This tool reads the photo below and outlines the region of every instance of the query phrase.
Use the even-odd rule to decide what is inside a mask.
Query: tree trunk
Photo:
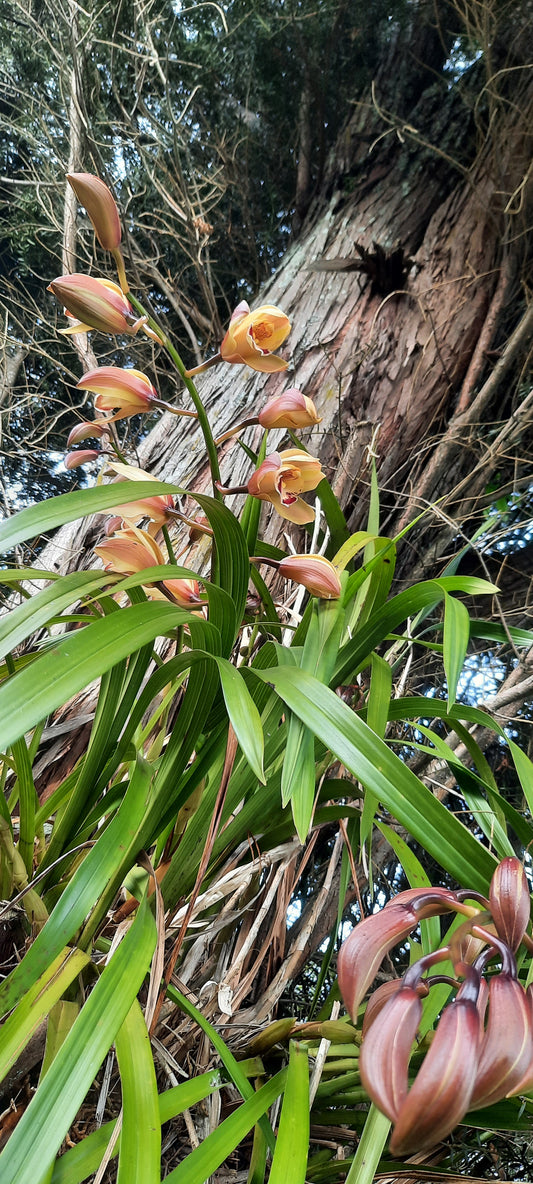
[[[403,552],[403,578],[416,562],[418,574],[429,570],[449,543],[456,516],[463,521],[482,503],[487,482],[497,470],[519,481],[525,476],[520,452],[514,470],[507,459],[510,440],[514,455],[531,426],[531,403],[516,407],[516,379],[526,355],[531,314],[525,314],[517,338],[506,345],[523,314],[520,294],[532,193],[527,130],[533,111],[533,82],[526,70],[514,84],[513,104],[500,94],[490,123],[480,139],[461,94],[434,79],[448,52],[431,22],[419,23],[407,57],[404,37],[396,43],[368,101],[357,105],[330,161],[322,192],[275,276],[261,294],[261,301],[280,305],[292,320],[287,374],[266,376],[223,364],[197,380],[216,435],[294,383],[316,402],[323,421],[306,442],[318,454],[355,530],[364,525],[368,507],[369,459],[375,455],[389,534],[440,498],[438,514],[429,513]],[[203,445],[194,421],[165,416],[142,444],[138,460],[147,470],[194,491],[210,488]],[[90,522],[61,530],[47,552],[46,561],[63,570],[91,560],[84,548],[92,544],[97,524]],[[249,476],[249,462],[233,441],[221,448],[222,479],[237,485]],[[267,533],[272,540],[287,527],[273,514]],[[442,512],[453,526],[441,532]],[[282,433],[272,433],[272,447],[280,444]],[[258,434],[250,429],[249,443],[257,443]],[[498,447],[491,446],[496,421]]]

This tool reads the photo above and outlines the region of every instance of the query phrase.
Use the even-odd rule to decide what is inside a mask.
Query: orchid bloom
[[[76,273],[59,277],[51,282],[47,290],[51,291],[66,309],[67,314],[75,323],[59,332],[64,334],[81,333],[96,330],[109,334],[122,334],[135,335],[145,322],[146,318],[135,320],[131,306],[118,285],[107,280]]]
[[[118,532],[108,541],[94,548],[95,552],[103,561],[106,570],[126,575],[131,575],[151,567],[166,565],[165,557],[155,540],[146,532],[135,527],[130,527]],[[167,589],[180,607],[188,608],[201,605],[198,580],[185,578],[161,580],[162,587]],[[157,588],[150,588],[151,599],[165,599],[164,593]]]
[[[111,366],[103,366],[86,373],[77,384],[77,389],[90,391],[96,394],[95,407],[98,411],[114,411],[114,414],[104,421],[96,421],[96,425],[107,424],[141,413],[151,412],[158,398],[156,389],[145,374],[135,369],[123,369]]]
[[[278,571],[282,576],[302,584],[314,596],[326,599],[338,599],[341,594],[341,585],[338,572],[332,563],[323,556],[302,554],[288,556],[279,563]]]
[[[253,474],[247,485],[248,492],[253,496],[271,503],[282,517],[295,523],[304,524],[314,520],[314,511],[297,495],[315,488],[324,477],[319,460],[298,449],[289,449],[269,455]]]
[[[251,313],[248,303],[244,301],[237,306],[232,315],[229,327],[220,347],[221,358],[226,362],[238,364],[245,364],[258,371],[269,373],[286,370],[287,362],[278,357],[273,356],[273,352],[282,344],[290,331],[290,323],[286,315],[276,306],[264,305]]]
[[[304,395],[297,388],[290,388],[281,395],[270,399],[259,414],[258,419],[262,427],[267,429],[276,428],[287,428],[296,429],[316,425],[321,421],[313,401]]]
[[[169,521],[169,510],[174,510],[174,501],[172,495],[167,494],[148,497],[114,507],[110,512],[118,517],[129,526],[133,526],[142,518],[148,518],[152,521],[146,532],[153,537],[162,526]],[[115,475],[119,485],[122,480],[155,482],[159,479],[137,467],[116,462],[112,462],[106,469],[105,475]]]

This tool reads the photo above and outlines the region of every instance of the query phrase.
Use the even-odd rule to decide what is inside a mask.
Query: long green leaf
[[[393,815],[426,850],[461,884],[486,893],[495,865],[495,860],[470,833],[432,794],[395,754],[330,690],[306,673],[293,668],[280,668],[256,672],[258,676],[271,683],[283,700],[315,733],[362,783],[373,792]]]
[[[235,608],[236,631],[240,628],[245,608],[250,572],[249,554],[245,536],[238,520],[228,507],[219,501],[205,495],[194,494],[194,499],[198,501],[207,516],[212,527],[217,550],[220,586],[227,592],[233,601]]]
[[[247,1077],[242,1066],[235,1058],[232,1052],[209,1022],[187,997],[170,984],[167,988],[167,995],[182,1008],[185,1013],[196,1022],[208,1037],[219,1055],[230,1078],[244,1099],[251,1100],[254,1095],[254,1090]],[[272,1150],[274,1146],[274,1137],[272,1129],[267,1118],[261,1118],[260,1124],[265,1134],[269,1146]]]
[[[82,571],[58,579],[50,586],[37,593],[13,609],[0,620],[0,659],[28,636],[47,624],[51,618],[62,612],[64,608],[82,598],[89,593],[109,583],[112,578],[107,573]]]
[[[351,1164],[349,1172],[346,1178],[346,1184],[372,1184],[390,1129],[390,1121],[373,1104],[369,1110],[355,1156]]]
[[[190,620],[192,615],[170,603],[148,602],[127,608],[95,622],[66,638],[60,646],[44,654],[31,665],[15,675],[0,687],[0,749],[5,749],[53,711],[128,655],[140,649],[144,644]]]
[[[115,1038],[115,1048],[121,1080],[123,1121],[121,1135],[117,1184],[160,1184],[161,1132],[156,1075],[151,1050],[150,1039],[139,1002],[135,999]]]
[[[260,716],[241,674],[231,663],[224,659],[218,657],[216,660],[220,676],[223,694],[229,717],[240,745],[253,771],[259,780],[264,783],[265,779],[263,766],[264,742]]]
[[[470,636],[470,618],[468,610],[464,604],[455,597],[445,593],[445,606],[443,640],[443,649],[444,665],[448,689],[448,709],[455,702],[459,677],[463,668]]]
[[[0,524],[0,551],[9,551],[18,544],[28,540],[67,523],[94,513],[109,511],[117,504],[117,485],[109,484],[58,496],[22,510]],[[126,481],[121,483],[120,491],[121,504],[163,494],[182,493],[186,492],[179,487],[162,482],[150,481],[134,482]]]
[[[295,1041],[291,1041],[289,1063],[277,1138],[269,1179],[269,1184],[304,1184],[306,1177],[306,1173],[309,1145],[309,1071],[307,1050]]]
[[[103,1157],[116,1124],[114,1120],[85,1136],[75,1147],[69,1150],[56,1161],[49,1184],[82,1184],[98,1167]],[[219,1070],[215,1069],[190,1079],[177,1086],[167,1090],[158,1096],[158,1106],[159,1122],[162,1125],[207,1097],[225,1083]],[[113,1151],[113,1155],[119,1154],[120,1136]]]
[[[45,925],[22,960],[0,986],[0,1016],[14,1006],[23,993],[27,992],[74,935],[98,901],[100,908],[105,908],[108,897],[116,891],[144,841],[142,826],[151,794],[152,768],[140,757],[120,809],[83,861],[68,884]]]
[[[422,613],[426,615],[431,609],[442,601],[446,592],[450,593],[459,591],[469,595],[481,595],[492,594],[498,590],[486,581],[472,577],[443,577],[439,579],[422,582],[400,593],[374,612],[371,617],[356,635],[342,647],[338,657],[332,682],[336,686],[350,680],[356,672],[370,660],[370,655],[377,645],[403,621],[415,614]]]
[[[132,926],[94,988],[0,1157],[0,1178],[3,1184],[43,1184],[48,1180],[54,1158],[104,1058],[127,1014],[146,974],[156,941],[155,923],[147,903],[143,902]]]
[[[0,1066],[0,1081],[2,1081],[21,1053],[38,1026],[73,980],[90,960],[86,953],[66,947],[51,962],[47,969],[24,995],[19,1004],[3,1025],[1,1031]]]
[[[209,1177],[238,1146],[260,1117],[264,1116],[270,1106],[283,1090],[287,1071],[282,1070],[236,1110],[166,1177],[166,1184],[204,1184]]]

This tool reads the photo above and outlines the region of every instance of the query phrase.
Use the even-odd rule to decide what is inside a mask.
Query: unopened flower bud
[[[341,585],[338,572],[331,562],[321,555],[290,555],[280,562],[278,570],[281,575],[303,585],[314,596],[325,599],[338,599],[341,594]]]
[[[64,459],[64,465],[66,469],[71,470],[98,459],[102,454],[96,450],[77,450],[67,454]]]
[[[489,897],[490,911],[499,935],[514,952],[518,949],[529,922],[531,902],[527,878],[521,862],[515,857],[507,857],[500,862],[491,880]]]
[[[258,416],[259,422],[264,428],[289,428],[296,429],[318,424],[321,420],[317,413],[316,408],[312,400],[295,388],[291,388],[280,395],[269,400]]]
[[[64,334],[86,332],[94,329],[109,334],[124,334],[135,335],[139,327],[140,321],[133,323],[132,308],[118,285],[106,280],[80,274],[72,274],[59,277],[50,283],[48,288],[65,307],[69,316],[76,322],[68,328],[60,331]]]
[[[488,988],[489,1000],[487,1028],[483,1038],[473,1094],[469,1105],[472,1110],[487,1106],[524,1089],[523,1083],[528,1073],[531,1079],[533,1067],[533,1030],[530,1006],[525,990],[517,980],[503,972],[492,976]]]
[[[67,441],[67,447],[79,443],[90,438],[101,438],[105,431],[105,425],[100,422],[95,421],[91,422],[86,421],[75,425],[69,434]]]
[[[415,1152],[427,1150],[449,1134],[468,1110],[476,1076],[481,1030],[481,1023],[475,1000],[463,984],[455,1000],[444,1009],[428,1052],[414,1082],[399,1112],[390,1145],[391,1154],[402,1158]],[[370,1029],[369,1040],[383,1021],[379,1018]],[[407,1065],[404,1073],[407,1079]]]
[[[413,1044],[422,1014],[422,1003],[416,990],[402,985],[387,1002],[366,1033],[362,1044],[359,1064],[362,1083],[372,1100],[392,1122],[396,1122],[407,1097],[408,1085],[408,1065]]]
[[[119,247],[121,240],[121,229],[117,206],[109,189],[101,179],[91,174],[85,173],[67,173],[67,178],[79,201],[85,207],[101,246],[105,249],[112,251]]]
[[[440,888],[408,889],[394,897],[383,909],[359,922],[354,928],[340,949],[338,959],[338,977],[340,990],[349,1014],[355,1023],[359,1006],[375,976],[386,954],[399,941],[404,940],[422,919],[453,911],[457,903],[457,898],[451,890]]]

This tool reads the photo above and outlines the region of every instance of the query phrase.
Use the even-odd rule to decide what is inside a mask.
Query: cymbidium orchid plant
[[[400,980],[388,980],[373,993],[366,1008],[360,1062],[361,1080],[370,1097],[394,1125],[390,1146],[392,1154],[400,1157],[429,1149],[448,1135],[467,1113],[533,1089],[533,984],[526,986],[518,975],[516,955],[522,945],[531,953],[533,941],[526,931],[530,917],[531,897],[523,866],[517,858],[508,857],[499,864],[491,880],[489,898],[469,890],[412,889],[399,893],[380,911],[357,924],[340,950],[338,962],[339,983],[343,999],[355,1023],[364,996],[386,954],[424,919],[450,913],[466,917],[440,948],[416,960]],[[414,1082],[409,1086],[409,1067],[425,999],[436,984],[448,984],[451,992]],[[452,963],[453,973],[430,973],[443,962]]]
[[[433,713],[446,727],[487,726],[485,712],[464,716],[454,700],[468,644],[468,611],[456,594],[493,595],[498,590],[486,581],[449,574],[391,594],[397,540],[380,536],[377,471],[370,456],[369,528],[351,534],[320,460],[309,451],[328,400],[284,383],[290,325],[285,312],[274,305],[238,304],[214,356],[189,369],[166,330],[130,289],[115,198],[101,178],[70,173],[69,183],[85,208],[99,244],[112,257],[119,282],[80,273],[59,277],[48,286],[67,314],[79,357],[88,355],[75,336],[87,332],[104,334],[107,362],[87,370],[75,384],[84,410],[68,438],[67,470],[89,465],[93,483],[0,522],[5,550],[84,515],[93,515],[94,570],[3,570],[22,602],[1,618],[0,746],[6,753],[0,810],[0,891],[26,912],[28,951],[21,947],[0,987],[0,1079],[47,1019],[45,1063],[34,1095],[0,1155],[1,1184],[46,1184],[97,1172],[102,1155],[112,1155],[111,1123],[95,1133],[81,1163],[75,1145],[55,1160],[107,1053],[115,1045],[125,1113],[118,1148],[118,1180],[159,1180],[161,1124],[231,1081],[244,1100],[234,1144],[215,1129],[178,1169],[175,1180],[213,1178],[227,1152],[257,1125],[248,1180],[265,1178],[267,1148],[274,1149],[270,1180],[292,1177],[293,1143],[300,1145],[295,1181],[324,1179],[323,1165],[311,1161],[306,1171],[310,1108],[321,1125],[336,1092],[348,1100],[344,1070],[357,1103],[372,1106],[345,1184],[370,1184],[393,1122],[391,1149],[396,1156],[431,1147],[467,1115],[533,1088],[533,997],[526,874],[510,849],[492,781],[482,810],[483,842],[430,791],[389,743],[388,721],[404,719],[408,725]],[[238,1062],[219,1034],[230,1030],[244,1000],[254,1002],[267,985],[261,1016],[278,1005],[286,984],[278,971],[291,887],[310,868],[317,900],[311,899],[313,948],[306,919],[292,950],[318,948],[333,925],[320,983],[325,980],[351,874],[358,881],[358,849],[371,858],[374,817],[383,829],[392,816],[452,882],[473,887],[424,887],[403,892],[357,926],[342,947],[337,966],[348,1017],[300,1022],[284,1016],[255,1035]],[[168,997],[212,1040],[226,1068],[159,1094],[149,1036]],[[159,481],[140,467],[131,446],[130,418],[143,416],[145,428],[163,411],[188,421],[203,471],[197,489]],[[428,614],[444,605],[443,637],[433,644],[443,658],[449,699],[394,695],[391,671],[407,657]],[[253,412],[216,436],[196,378],[216,366],[238,380],[240,367],[255,373]],[[421,924],[446,916],[447,931],[441,942],[428,943],[403,977],[382,983],[366,1004],[362,1038],[356,1029],[362,1002],[385,956]],[[139,339],[166,356],[160,379],[131,363]],[[49,742],[55,713],[66,705],[73,748]],[[525,754],[502,732],[532,806],[531,773]],[[336,1076],[308,1094],[308,1053]],[[271,1073],[271,1046],[292,1038],[288,1068]],[[313,865],[322,837],[329,861],[323,888]],[[275,1099],[284,1092],[278,1132],[267,1118]],[[232,460],[238,456],[244,484],[232,484]],[[191,1057],[191,1028],[183,1041],[187,1078]],[[523,843],[533,842],[525,818],[517,830]],[[350,1109],[347,1121],[359,1127],[364,1111]],[[37,771],[51,768],[43,794]],[[205,999],[219,1031],[201,1013]],[[180,406],[163,386],[180,389]]]

